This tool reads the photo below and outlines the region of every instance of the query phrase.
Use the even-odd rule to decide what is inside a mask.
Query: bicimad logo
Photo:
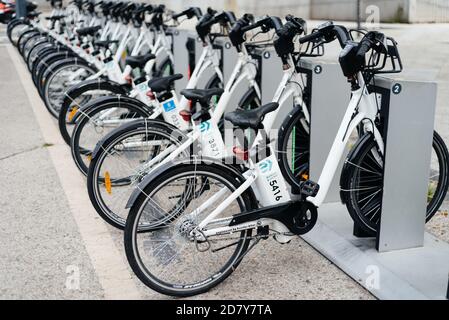
[[[163,103],[163,107],[165,112],[168,112],[176,108],[176,106],[173,100],[170,100],[170,101]]]
[[[264,173],[265,173],[271,170],[272,166],[272,161],[269,159],[268,159],[264,161],[259,164],[259,168],[263,174]]]
[[[204,121],[206,122],[202,122],[200,125],[200,132],[202,132],[202,133],[207,131],[209,130],[211,125],[210,122],[211,121]]]

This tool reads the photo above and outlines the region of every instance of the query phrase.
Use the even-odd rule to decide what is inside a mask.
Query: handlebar
[[[293,40],[297,35],[301,35],[305,30],[306,26],[306,22],[300,18],[296,18],[290,15],[286,16],[287,22],[280,28],[276,32],[278,39],[274,40],[274,45],[276,52],[281,59],[284,66],[288,66],[288,57],[294,53],[295,49],[294,45]]]
[[[202,15],[202,12],[200,8],[198,7],[191,7],[187,9],[181,12],[182,13],[175,14],[171,17],[175,20],[183,16],[186,16],[188,20],[189,19],[193,18],[194,16],[198,18],[196,19],[200,19]]]
[[[216,15],[216,11],[208,7],[207,13],[203,15],[196,25],[196,30],[199,36],[203,42],[206,40],[206,36],[210,33],[212,25],[219,23],[225,25],[228,21],[232,26],[236,21],[234,13],[230,11],[226,11]]]
[[[253,24],[247,26],[242,28],[242,32],[245,33],[253,29],[260,27],[262,28],[262,32],[268,32],[268,31],[273,29],[275,30],[279,30],[283,26],[281,21],[279,17],[273,16],[269,16],[267,17],[262,19]]]
[[[268,16],[257,21],[258,22],[253,22],[254,18],[251,14],[246,14],[236,22],[229,33],[229,37],[232,44],[236,47],[239,52],[241,51],[240,45],[245,42],[244,36],[246,32],[260,27],[263,34],[273,29],[278,30],[282,27],[282,21],[277,17],[270,17]]]
[[[150,12],[150,14],[153,10],[153,6],[150,4],[146,4],[148,5],[142,5],[140,8],[136,9],[133,13],[137,15],[145,12]]]
[[[322,38],[322,34],[318,32],[315,32],[300,38],[299,41],[300,44],[303,44],[307,42],[311,42],[319,38]]]
[[[154,8],[152,12],[152,13],[156,13],[157,15],[157,13],[161,14],[164,13],[165,9],[165,5],[161,4],[162,5],[159,5],[155,7]]]
[[[307,28],[307,24],[305,20],[301,18],[292,16],[293,15],[287,15],[285,20],[295,25],[298,30],[299,31],[306,32]]]
[[[364,57],[368,51],[372,49],[380,53],[387,50],[383,47],[383,43],[385,39],[385,35],[382,33],[375,31],[369,31],[363,38],[360,42],[358,48],[357,52],[357,56]],[[381,43],[382,45],[377,45],[377,43]]]
[[[331,22],[327,22],[319,26],[318,26],[316,31],[299,39],[300,44],[313,41],[322,38],[324,42],[330,42],[336,39],[338,39],[341,47],[344,48],[347,42],[351,40],[350,34],[347,29],[343,26],[339,25],[335,25]]]

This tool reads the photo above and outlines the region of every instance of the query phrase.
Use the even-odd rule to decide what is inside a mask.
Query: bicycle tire
[[[110,163],[107,159],[114,154],[110,150],[115,150],[116,146],[123,145],[123,142],[136,137],[142,137],[156,136],[160,138],[170,139],[171,143],[179,145],[187,139],[187,136],[175,127],[161,120],[138,120],[123,126],[116,129],[106,136],[96,147],[89,168],[87,176],[87,187],[90,200],[97,213],[109,224],[119,229],[123,230],[125,226],[127,211],[125,207],[129,196],[134,188],[130,179],[129,184],[121,183],[116,183],[117,187],[120,188],[120,195],[125,194],[121,203],[114,199],[113,206],[108,201],[115,192],[116,186],[113,177],[109,191],[110,192],[106,192],[104,175],[108,172],[109,175],[116,176],[111,172]],[[138,179],[135,179],[135,183],[143,179],[144,175]],[[134,170],[135,173],[139,171],[138,164]],[[120,175],[119,180],[123,183],[124,178]],[[156,154],[151,154],[155,156],[162,150],[158,149]],[[126,162],[127,167],[130,162]],[[104,164],[108,162],[109,166]]]
[[[162,173],[143,189],[131,208],[128,217],[124,233],[124,238],[125,250],[128,261],[133,271],[142,282],[153,290],[166,295],[181,297],[187,297],[203,293],[208,291],[226,279],[237,267],[241,261],[241,257],[247,249],[250,242],[251,230],[242,231],[238,242],[235,243],[236,247],[232,255],[224,264],[220,270],[203,281],[194,285],[190,285],[170,284],[154,276],[148,269],[142,261],[140,252],[137,245],[138,226],[140,215],[149,195],[155,190],[174,177],[186,175],[191,172],[195,172],[198,175],[208,174],[215,179],[219,180],[232,191],[239,187],[242,183],[236,175],[225,169],[209,164],[185,164],[170,169]],[[241,212],[251,210],[256,208],[256,202],[247,191],[238,198]],[[171,222],[170,227],[176,224]],[[191,268],[188,270],[195,270]]]
[[[368,133],[362,137],[351,151],[343,168],[340,182],[342,202],[346,204],[347,209],[354,222],[358,226],[366,233],[373,236],[377,234],[380,221],[383,178],[383,167],[370,155],[372,151],[377,145],[372,134]],[[426,222],[430,221],[437,211],[445,197],[449,186],[449,155],[446,146],[438,133],[434,132],[433,142],[432,147],[436,154],[439,165],[439,181],[431,199],[428,198],[427,208],[425,218]],[[360,183],[361,179],[365,179],[363,186],[366,190],[362,190],[358,187]],[[369,167],[369,171],[363,172],[365,167]],[[366,196],[367,191],[372,193]]]

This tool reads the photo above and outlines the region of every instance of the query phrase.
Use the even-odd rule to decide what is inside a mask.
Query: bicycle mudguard
[[[137,120],[124,124],[105,135],[96,145],[92,153],[92,160],[94,160],[103,146],[103,144],[108,142],[112,137],[112,140],[117,132],[128,132],[138,128],[148,126],[148,125],[153,126],[162,125],[170,128],[168,129],[177,130],[177,128],[171,124],[168,123],[162,120],[156,119],[135,119]]]
[[[355,156],[356,158],[365,144],[370,142],[374,137],[372,133],[366,133],[360,138],[352,148],[349,153],[343,165],[340,177],[340,199],[342,204],[346,204],[346,199],[345,190],[349,190],[348,181],[348,171],[350,164],[354,162]]]
[[[206,164],[209,166],[213,166],[218,167],[223,170],[228,170],[230,174],[234,174],[238,180],[242,183],[246,180],[241,171],[242,170],[238,170],[236,166],[225,164],[228,162],[223,159],[218,159],[207,157],[201,157],[201,159],[192,156],[188,158],[176,159],[171,161],[153,170],[148,174],[144,178],[133,191],[127,203],[125,208],[131,208],[137,199],[141,192],[147,186],[156,178],[162,173],[167,171],[172,170],[179,166],[191,164]],[[252,189],[248,187],[247,191],[250,192],[252,198],[257,199]]]
[[[64,104],[72,101],[72,97],[77,97],[81,93],[92,90],[107,90],[119,94],[126,95],[129,91],[120,84],[111,80],[98,78],[99,79],[95,79],[83,81],[69,88],[64,95]]]
[[[102,106],[106,104],[116,103],[119,104],[132,104],[139,108],[143,110],[149,110],[153,107],[150,107],[144,103],[137,99],[126,96],[119,95],[117,96],[109,96],[99,97],[88,103],[80,107],[79,111],[76,112],[73,117],[72,122],[76,123],[81,116],[93,109],[99,106]],[[150,113],[147,114],[150,115]]]
[[[63,101],[61,105],[61,111],[58,120],[58,124],[60,128],[65,127],[66,123],[67,114],[70,106],[74,100],[82,94],[89,91],[94,90],[105,90],[117,94],[128,95],[128,90],[124,86],[112,81],[107,79],[99,78],[95,79],[83,81],[71,87],[64,93],[64,97]],[[61,134],[62,134],[65,141],[70,145],[70,136],[65,132],[61,130]]]

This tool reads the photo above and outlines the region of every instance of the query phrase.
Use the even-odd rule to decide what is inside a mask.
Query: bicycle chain
[[[204,252],[210,249],[211,249],[211,242],[225,241],[230,240],[238,241],[243,240],[252,240],[259,241],[265,239],[263,240],[268,240],[269,238],[273,238],[276,236],[295,236],[293,233],[289,232],[275,232],[277,233],[272,233],[267,235],[263,235],[259,234],[253,236],[247,237],[234,237],[222,238],[218,240],[210,240],[206,238],[206,241],[202,242],[199,242],[195,241],[195,245],[197,249],[201,252]],[[209,243],[209,247],[205,250],[199,250],[198,248],[198,244],[204,243],[205,242]],[[220,249],[225,247],[217,248],[219,249],[215,249],[215,251],[219,251]],[[212,251],[214,250],[213,248]]]

